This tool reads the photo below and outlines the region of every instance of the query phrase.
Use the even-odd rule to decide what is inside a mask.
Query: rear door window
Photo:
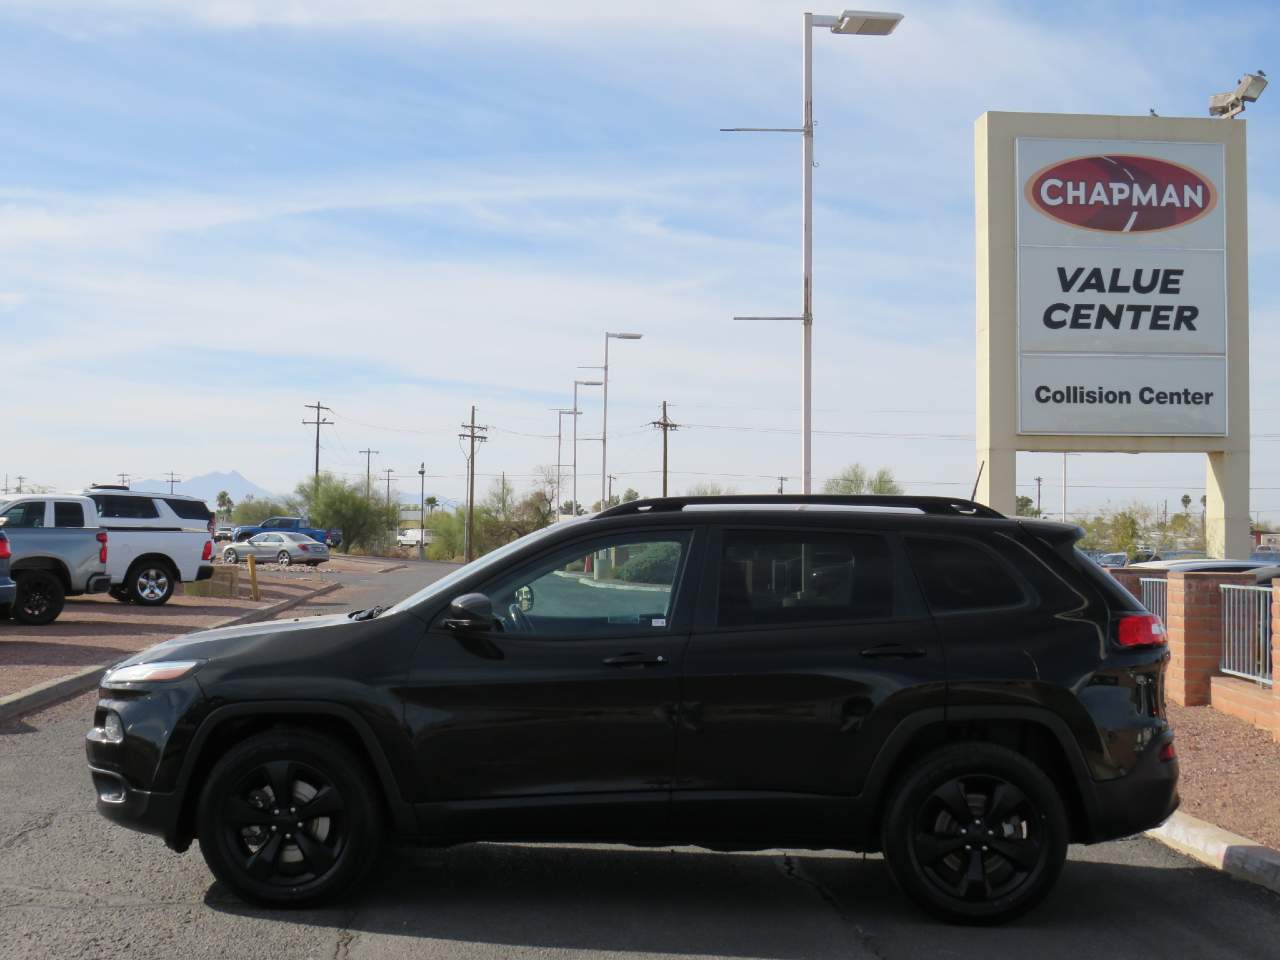
[[[97,505],[99,517],[109,519],[155,519],[160,516],[153,500],[149,497],[137,497],[100,494],[92,497]]]
[[[911,563],[931,611],[936,614],[1015,607],[1023,605],[1029,599],[1018,578],[995,552],[973,541],[955,538],[908,536],[906,540]]]
[[[84,527],[84,510],[81,504],[77,502],[56,501],[54,505],[54,526],[59,527]]]
[[[890,550],[884,538],[876,534],[812,531],[763,530],[725,530],[721,553],[716,623],[722,627],[795,624],[884,619],[894,615],[894,573]]]
[[[214,515],[203,502],[191,500],[165,498],[165,502],[179,518],[206,521],[212,519]]]

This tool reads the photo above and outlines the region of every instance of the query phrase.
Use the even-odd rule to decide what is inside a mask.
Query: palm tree
[[[215,503],[218,514],[225,520],[229,518],[234,507],[234,502],[227,491],[223,490],[218,492]]]
[[[1192,503],[1192,497],[1188,494],[1184,494],[1181,498],[1181,503],[1185,514],[1188,511]]]
[[[433,496],[428,496],[424,499],[424,503],[429,513],[433,512],[435,508],[439,505],[438,497],[431,495]]]

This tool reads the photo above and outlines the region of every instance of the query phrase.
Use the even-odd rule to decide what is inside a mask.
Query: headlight
[[[122,722],[118,714],[113,711],[107,711],[102,726],[92,728],[87,735],[89,740],[102,743],[117,744],[123,742],[124,732]]]
[[[180,679],[198,667],[204,661],[157,661],[148,663],[130,665],[109,671],[103,676],[102,686],[121,683],[168,681]]]

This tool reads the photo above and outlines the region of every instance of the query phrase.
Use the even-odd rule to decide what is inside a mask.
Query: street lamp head
[[[892,33],[903,18],[902,14],[894,12],[874,12],[846,10],[836,20],[836,24],[830,28],[833,33],[842,34],[884,36]]]
[[[638,340],[643,338],[643,334],[622,332],[616,333],[607,331],[606,336],[610,338],[626,340]]]
[[[1234,117],[1245,110],[1245,103],[1256,102],[1269,83],[1264,71],[1260,70],[1256,73],[1246,74],[1239,80],[1236,88],[1229,92],[1211,95],[1209,105],[1209,115],[1227,118]]]

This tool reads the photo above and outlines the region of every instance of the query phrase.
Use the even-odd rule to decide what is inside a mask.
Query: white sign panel
[[[1133,141],[1019,138],[1017,142],[1018,200],[1017,244],[1019,383],[1019,433],[1030,434],[1095,435],[1226,435],[1227,316],[1223,147],[1219,144]]]

